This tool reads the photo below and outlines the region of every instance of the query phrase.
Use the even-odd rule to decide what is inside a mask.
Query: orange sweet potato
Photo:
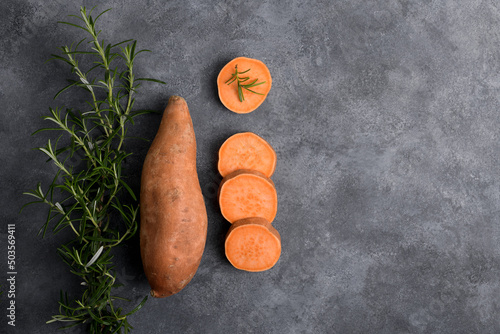
[[[164,297],[172,295],[182,290],[194,276],[200,263],[205,246],[207,230],[207,214],[198,178],[196,166],[196,140],[191,118],[186,101],[178,96],[172,96],[169,100],[157,133],[145,159],[141,179],[140,202],[140,238],[141,254],[144,270],[151,287],[151,296],[156,297]]]
[[[218,93],[222,104],[230,110],[236,113],[243,114],[252,112],[260,106],[266,98],[272,86],[272,78],[269,70],[265,64],[260,60],[244,57],[239,57],[234,59],[224,66],[217,77]],[[241,85],[241,89],[238,89],[238,80],[233,80],[235,72],[238,71]]]
[[[271,179],[259,172],[254,170],[238,170],[227,175],[221,182],[218,193],[220,209],[222,214],[229,222],[233,223],[238,220],[253,217],[261,217],[266,219],[271,223],[276,216],[278,203],[276,190],[274,184]]]
[[[235,268],[252,272],[264,271],[273,267],[279,259],[281,252],[281,239],[277,230],[265,218],[253,217],[236,221],[231,226],[226,236],[225,243],[225,253],[228,260]]]
[[[256,170],[262,173],[267,177],[271,177],[275,170],[277,157],[275,152],[269,143],[259,136],[251,132],[246,132],[242,133],[238,133],[228,138],[221,146],[219,150],[218,170],[223,177],[230,173],[240,169],[247,169]]]

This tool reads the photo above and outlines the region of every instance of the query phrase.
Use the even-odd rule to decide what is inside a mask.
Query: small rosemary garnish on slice
[[[241,77],[238,75],[244,74],[250,71],[250,68],[242,72],[238,72],[238,69],[236,64],[235,66],[235,71],[232,75],[230,79],[226,81],[226,84],[230,85],[232,83],[236,81],[237,83],[239,100],[242,102],[246,99],[244,99],[243,89],[245,89],[255,94],[261,95],[265,95],[263,94],[255,91],[250,89],[250,88],[266,83],[266,81],[261,82],[257,83],[258,79],[256,79],[249,83],[244,83],[251,79],[248,77]]]

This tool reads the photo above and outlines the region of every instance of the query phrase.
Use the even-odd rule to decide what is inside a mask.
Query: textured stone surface
[[[137,59],[138,74],[165,80],[167,85],[144,84],[137,106],[162,110],[171,93],[187,98],[197,135],[199,175],[209,215],[208,243],[199,272],[184,291],[167,299],[150,300],[130,321],[140,333],[500,333],[500,117],[500,6],[496,0],[472,1],[355,0],[333,1],[113,1],[101,8],[114,7],[99,24],[107,40],[138,39],[140,47],[154,51]],[[56,246],[71,234],[37,238],[36,233],[46,216],[45,207],[29,207],[19,216],[19,207],[29,200],[20,194],[41,182],[46,186],[56,171],[34,147],[43,145],[53,134],[29,135],[41,126],[50,105],[81,106],[84,95],[64,94],[60,100],[51,100],[70,74],[63,63],[43,63],[58,46],[80,39],[80,31],[55,23],[69,14],[76,14],[80,1],[44,0],[4,0],[0,2],[0,102],[3,119],[0,123],[0,218],[0,276],[5,289],[7,223],[17,224],[17,327],[6,327],[6,293],[0,297],[0,333],[53,333],[57,327],[43,323],[56,313],[60,288],[77,297],[79,284],[55,253]],[[283,256],[272,270],[262,273],[245,273],[232,268],[223,255],[223,238],[229,226],[219,213],[215,196],[220,177],[216,171],[216,152],[226,137],[241,131],[254,131],[269,141],[278,153],[278,165],[273,178],[279,194],[279,207],[275,225],[283,239]],[[264,105],[249,115],[237,115],[225,109],[217,98],[215,80],[220,67],[237,55],[263,59],[273,75],[273,87]],[[127,285],[117,291],[137,303],[148,293],[136,237],[117,253],[119,280]],[[135,155],[126,163],[136,176],[130,181],[136,191],[139,186],[139,176],[148,143],[130,142]],[[138,121],[133,133],[153,138],[160,116],[146,116]]]

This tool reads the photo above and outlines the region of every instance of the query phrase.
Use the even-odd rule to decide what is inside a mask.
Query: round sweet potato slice
[[[250,113],[259,107],[265,100],[272,86],[272,78],[269,70],[265,64],[261,61],[256,59],[244,57],[239,57],[232,60],[222,68],[217,78],[218,91],[219,97],[223,105],[230,110],[236,113],[243,114]],[[252,83],[255,85],[247,88],[238,89],[238,85],[237,80],[232,79],[237,70],[241,80],[241,85],[247,85]]]
[[[237,269],[253,272],[258,272],[267,270],[273,267],[277,262],[280,257],[281,251],[281,238],[277,230],[266,219],[258,217],[253,217],[236,221],[230,228],[226,236],[225,243],[225,254],[230,263]]]
[[[261,217],[266,219],[271,223],[276,215],[278,202],[276,190],[273,181],[260,172],[252,170],[238,170],[227,175],[221,182],[219,189],[219,203],[222,215],[231,223],[245,218],[256,217]]]
[[[244,132],[235,134],[227,139],[221,146],[219,150],[218,170],[223,177],[239,169],[247,169],[259,171],[267,177],[271,177],[275,170],[277,158],[275,151],[269,143],[261,137],[254,133],[250,132]]]

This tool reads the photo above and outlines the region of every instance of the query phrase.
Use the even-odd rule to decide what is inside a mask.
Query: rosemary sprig
[[[136,50],[136,40],[128,40],[115,44],[108,44],[99,39],[101,31],[96,29],[96,21],[109,9],[92,18],[93,7],[89,12],[82,6],[79,16],[71,15],[78,22],[59,22],[84,30],[88,36],[77,43],[59,48],[62,53],[52,55],[52,59],[63,61],[69,65],[76,78],[69,80],[69,84],[58,92],[55,98],[65,91],[74,87],[82,88],[89,93],[88,109],[83,111],[73,110],[69,108],[49,108],[51,114],[43,119],[52,122],[55,127],[38,129],[35,133],[51,130],[62,132],[54,143],[49,139],[47,145],[38,148],[58,167],[52,182],[44,192],[40,182],[35,189],[24,194],[35,197],[35,201],[25,204],[44,203],[49,206],[47,217],[39,232],[44,237],[50,225],[54,234],[68,228],[74,233],[75,238],[57,249],[63,261],[70,267],[70,271],[81,279],[84,290],[79,298],[70,301],[66,292],[60,294],[59,313],[46,323],[59,322],[68,323],[67,328],[82,324],[88,324],[91,333],[128,333],[131,327],[126,318],[141,308],[147,300],[147,296],[133,309],[127,313],[115,305],[115,301],[125,299],[112,294],[113,288],[119,287],[112,261],[112,248],[133,236],[137,230],[138,208],[136,195],[126,182],[122,167],[124,160],[132,154],[123,150],[127,129],[135,117],[152,111],[144,110],[132,111],[135,100],[134,96],[142,81],[164,82],[148,78],[135,78],[133,67],[136,55],[150,50]],[[94,57],[93,66],[85,71],[79,64],[78,57]],[[69,144],[59,147],[59,142],[65,135]],[[132,204],[125,204],[124,197],[127,193],[130,197]],[[71,166],[69,158],[76,158],[77,163]],[[90,45],[90,50],[80,48],[85,44]],[[82,161],[85,166],[80,167]]]
[[[265,95],[263,94],[250,89],[251,88],[265,83],[266,81],[261,82],[257,83],[258,79],[256,79],[248,83],[244,83],[251,79],[248,77],[241,77],[238,75],[244,74],[250,71],[250,69],[248,69],[242,72],[238,72],[238,69],[236,64],[235,67],[235,71],[232,75],[230,79],[225,82],[229,85],[236,81],[237,83],[238,94],[240,102],[242,102],[246,99],[244,99],[243,89],[244,89],[258,95]]]

